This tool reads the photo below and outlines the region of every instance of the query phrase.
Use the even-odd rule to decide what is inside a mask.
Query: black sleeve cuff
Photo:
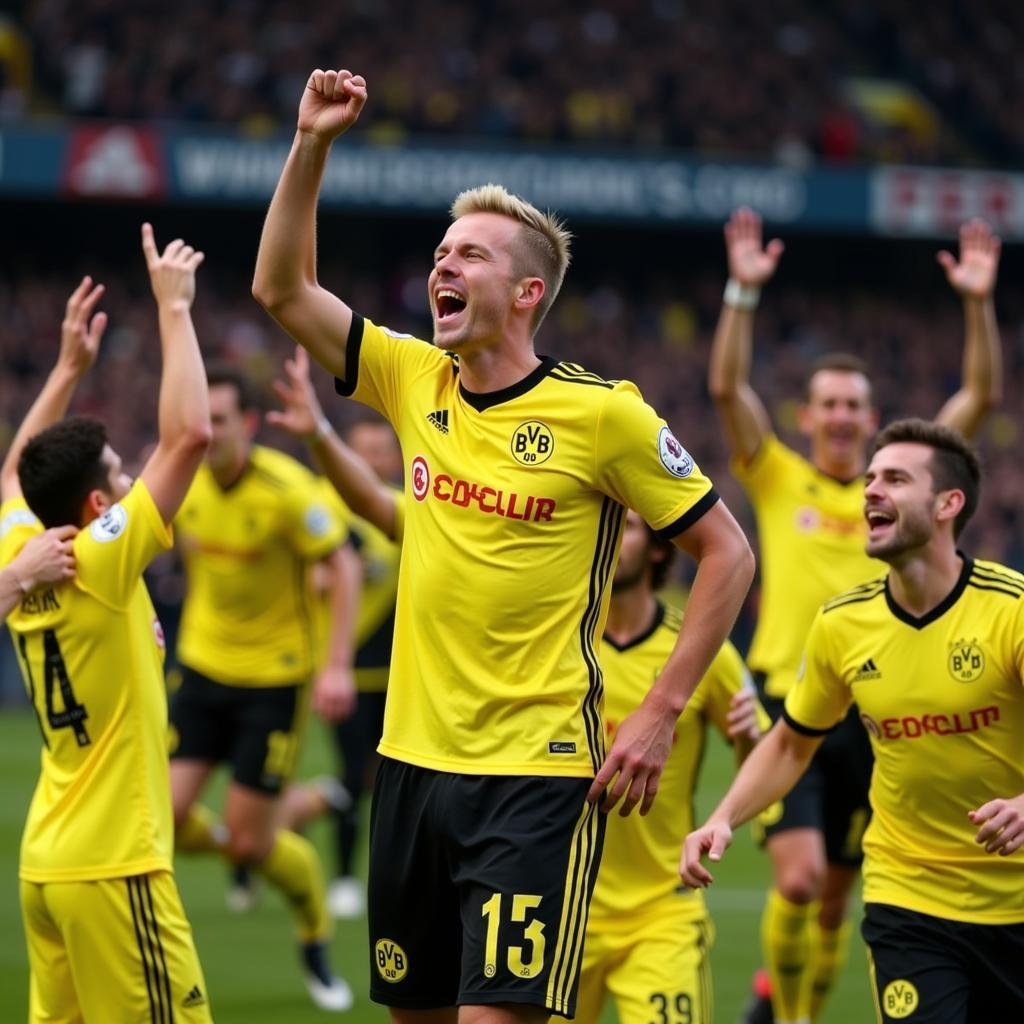
[[[335,389],[338,394],[344,397],[350,397],[356,389],[358,379],[359,357],[364,328],[364,318],[353,311],[351,324],[346,346],[345,378],[335,378]]]
[[[783,706],[782,713],[782,718],[793,730],[803,735],[810,737],[819,737],[824,736],[834,731],[835,725],[826,729],[818,729],[807,726],[799,722],[792,717]]]
[[[663,540],[670,541],[693,525],[714,505],[719,501],[719,497],[713,487],[694,505],[675,521],[656,532],[657,536]]]

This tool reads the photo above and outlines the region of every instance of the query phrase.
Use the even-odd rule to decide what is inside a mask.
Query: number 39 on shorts
[[[506,895],[495,893],[482,905],[481,914],[487,921],[483,974],[488,978],[495,978],[499,968],[499,943],[505,947],[504,967],[514,976],[529,979],[537,976],[543,968],[545,946],[544,923],[536,918],[536,912],[542,902],[540,896],[522,894]]]

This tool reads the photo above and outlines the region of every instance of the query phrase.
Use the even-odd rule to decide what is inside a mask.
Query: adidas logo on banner
[[[188,994],[182,1003],[182,1008],[189,1008],[203,1005],[206,1001],[199,986],[195,985]]]
[[[869,658],[861,667],[854,677],[854,681],[860,681],[878,679],[882,676],[873,659]]]
[[[427,416],[428,421],[443,434],[447,434],[449,431],[448,420],[449,414],[447,409],[430,412]]]

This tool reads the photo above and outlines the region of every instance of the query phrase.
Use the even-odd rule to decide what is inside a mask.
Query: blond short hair
[[[536,331],[560,290],[570,259],[571,234],[558,217],[551,213],[543,213],[527,201],[496,184],[489,184],[461,192],[452,204],[451,215],[453,221],[472,213],[495,213],[518,221],[522,228],[520,235],[522,243],[514,254],[516,272],[528,276],[540,277],[545,283],[545,292],[536,310],[533,328]]]

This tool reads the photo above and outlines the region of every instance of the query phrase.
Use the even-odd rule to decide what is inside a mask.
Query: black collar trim
[[[648,627],[631,639],[621,644],[618,643],[605,633],[603,639],[612,647],[621,653],[640,645],[652,636],[663,623],[666,611],[665,605],[661,601],[657,601],[654,617]]]
[[[509,401],[526,394],[542,381],[559,362],[553,358],[548,356],[540,356],[541,363],[526,376],[517,382],[505,388],[492,392],[478,393],[467,390],[460,379],[459,390],[463,399],[478,412],[483,412],[492,407]]]
[[[939,618],[955,605],[966,588],[973,570],[973,560],[962,552],[957,551],[963,561],[960,575],[952,590],[938,605],[921,617],[915,617],[897,604],[891,593],[888,575],[885,581],[885,599],[890,612],[899,620],[916,629],[920,630]]]

